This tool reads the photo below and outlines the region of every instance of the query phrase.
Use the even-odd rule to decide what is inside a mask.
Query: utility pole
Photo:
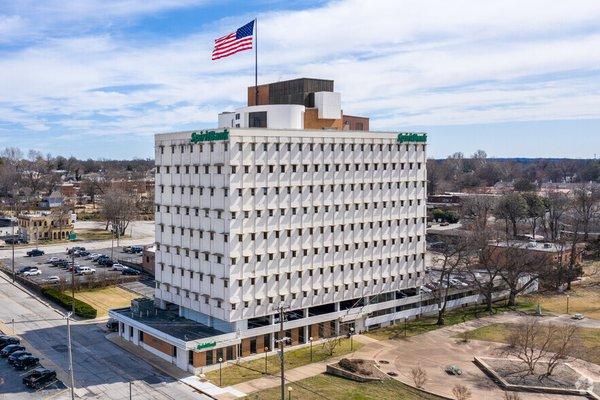
[[[72,288],[71,286],[72,296],[72,311],[74,314],[75,310],[75,257],[74,252],[71,248],[71,278]]]
[[[280,327],[279,334],[279,338],[276,342],[279,344],[280,360],[280,382],[281,400],[285,400],[285,378],[284,355],[284,351],[285,343],[287,339],[284,335],[284,315],[285,317],[284,309],[290,308],[282,303],[278,306],[279,310],[279,323]]]
[[[71,332],[70,323],[70,318],[72,314],[73,313],[68,313],[66,317],[67,321],[68,344],[69,366],[70,377],[71,385],[71,391],[70,389],[71,396],[71,400],[75,400],[74,391],[74,384],[75,386],[74,377],[73,365],[72,350]]]
[[[14,284],[15,280],[15,232],[14,221],[11,220],[12,232],[11,248],[12,250],[12,281]],[[12,216],[17,219],[18,222],[18,217],[15,216],[17,215]]]

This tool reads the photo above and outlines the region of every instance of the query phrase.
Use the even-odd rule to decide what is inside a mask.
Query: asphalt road
[[[77,398],[122,400],[129,399],[129,382],[132,382],[132,399],[187,400],[196,399],[207,400],[208,398],[182,383],[167,376],[142,360],[106,340],[103,323],[95,321],[75,321],[72,325],[72,332],[75,384],[75,393]],[[1,328],[11,333],[11,318],[15,319],[14,326],[17,334],[32,353],[39,357],[42,365],[56,370],[60,379],[68,386],[68,363],[66,323],[60,312],[42,302],[17,286],[13,286],[5,274],[0,273],[0,318],[4,323]],[[69,399],[69,391],[67,390],[44,397],[26,390],[22,385],[14,383],[0,383],[0,400],[27,400],[35,398]]]
[[[154,221],[135,221],[131,223],[131,227],[127,229],[127,233],[132,238],[120,239],[118,245],[114,240],[114,246],[146,245],[155,242],[154,229]],[[67,242],[47,245],[40,244],[39,248],[44,251],[47,255],[65,252],[66,247],[77,246],[82,246],[89,250],[94,250],[110,248],[112,244],[112,240],[100,240],[96,241],[77,241],[70,243]],[[33,243],[24,246],[20,245],[15,247],[15,257],[25,257],[27,252],[37,246]],[[76,230],[81,228],[86,229],[97,227],[102,227],[103,223],[95,221],[82,221],[75,224]],[[0,241],[0,259],[7,259],[12,257],[12,251],[11,246],[4,244],[4,241]]]

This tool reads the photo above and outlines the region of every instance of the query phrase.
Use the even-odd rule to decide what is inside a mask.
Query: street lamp
[[[292,398],[292,387],[290,386],[288,386],[288,400],[291,400]]]
[[[265,347],[265,376],[268,372],[268,365],[267,367],[268,359],[268,355],[269,347]]]
[[[222,363],[223,359],[221,357],[218,359],[219,363],[219,386],[222,386]]]
[[[569,302],[570,296],[568,293],[566,296],[566,302],[567,300],[566,304],[567,314],[569,314]]]
[[[353,341],[354,329],[355,331],[354,327],[350,327],[349,332],[350,330],[350,345],[351,349],[349,350],[353,351]]]
[[[311,364],[313,361],[313,337],[311,337],[313,336],[309,337],[310,347],[310,358]]]

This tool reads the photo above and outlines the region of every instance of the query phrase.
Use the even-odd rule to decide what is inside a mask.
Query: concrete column
[[[188,369],[188,353],[187,349],[178,347],[177,350],[177,355],[176,364],[179,368],[184,370],[187,371]]]

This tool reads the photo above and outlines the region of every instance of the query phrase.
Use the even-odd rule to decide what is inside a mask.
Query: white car
[[[90,275],[95,273],[97,271],[93,268],[91,268],[86,266],[82,266],[75,269],[78,274],[85,275]]]
[[[60,282],[60,278],[57,276],[49,276],[43,281],[46,283],[58,283]]]
[[[61,259],[58,257],[51,257],[45,262],[50,263],[51,263],[59,261]]]
[[[41,275],[42,273],[41,269],[35,268],[23,272],[23,276],[32,276]]]
[[[114,263],[111,268],[111,270],[116,271],[122,271],[127,268],[127,267],[123,265],[118,263]]]

